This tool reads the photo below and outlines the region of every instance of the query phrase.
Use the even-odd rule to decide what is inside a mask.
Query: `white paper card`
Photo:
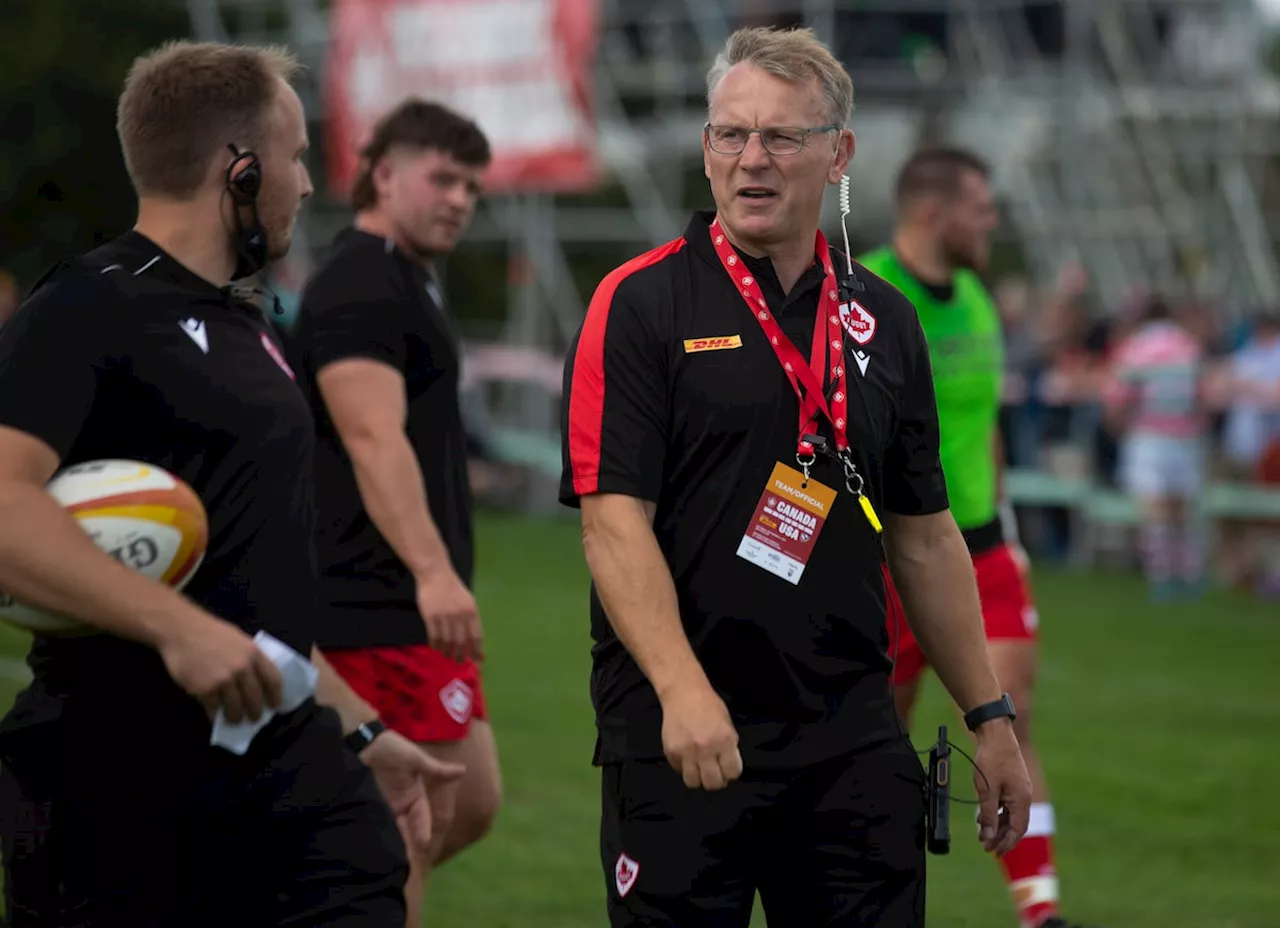
[[[257,721],[244,721],[235,725],[226,720],[223,710],[219,709],[212,729],[211,744],[243,756],[258,732],[268,724],[277,713],[294,711],[315,694],[319,671],[308,659],[266,632],[260,631],[254,637],[255,644],[280,670],[282,677],[282,701],[278,709],[265,711]]]

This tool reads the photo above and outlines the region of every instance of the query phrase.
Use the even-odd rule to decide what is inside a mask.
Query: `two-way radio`
[[[949,854],[951,841],[950,820],[950,762],[951,748],[948,742],[947,726],[939,726],[938,739],[929,752],[926,819],[927,825],[926,847],[929,852],[938,855]]]

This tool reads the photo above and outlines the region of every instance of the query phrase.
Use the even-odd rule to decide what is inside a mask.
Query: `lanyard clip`
[[[864,480],[858,472],[849,450],[845,449],[838,454],[843,466],[845,474],[846,487],[851,494],[855,496],[868,522],[875,532],[879,535],[883,530],[882,526],[869,497],[864,494]]]
[[[820,435],[812,434],[803,434],[800,441],[812,449],[809,453],[797,452],[797,464],[801,467],[806,485],[809,478],[811,469],[819,453],[826,454],[828,449],[826,439]]]
[[[806,434],[802,436],[802,442],[806,443],[812,446],[814,450],[814,457],[817,454],[826,454],[828,451],[827,441],[825,437],[815,434]]]
[[[838,454],[844,470],[846,486],[850,493],[858,497],[863,496],[864,482],[854,463],[850,452],[846,449]]]

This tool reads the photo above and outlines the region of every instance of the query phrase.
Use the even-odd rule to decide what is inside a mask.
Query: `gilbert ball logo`
[[[842,325],[848,336],[861,346],[867,345],[874,337],[877,327],[877,320],[862,305],[855,300],[840,304],[839,311]]]

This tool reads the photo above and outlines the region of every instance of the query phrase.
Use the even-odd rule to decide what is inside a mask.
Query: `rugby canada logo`
[[[874,337],[877,327],[877,321],[870,313],[855,300],[840,304],[839,309],[841,322],[848,336],[861,346],[867,345]]]
[[[630,858],[625,853],[620,855],[615,866],[615,884],[620,898],[625,898],[635,883],[640,869],[639,864]]]
[[[465,724],[470,717],[473,704],[473,696],[471,688],[465,683],[458,679],[452,679],[439,693],[442,705],[453,720],[459,724]]]

